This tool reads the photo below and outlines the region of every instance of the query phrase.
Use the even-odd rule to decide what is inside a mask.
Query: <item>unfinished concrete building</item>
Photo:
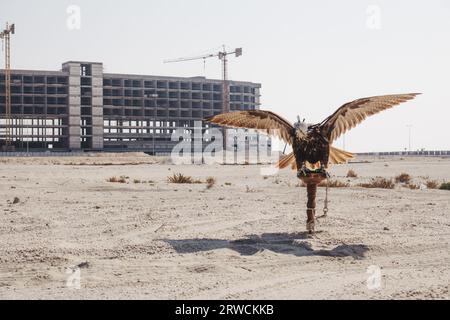
[[[193,129],[194,121],[222,112],[222,81],[196,77],[190,78],[103,73],[103,63],[70,61],[63,64],[60,71],[11,70],[11,141],[17,151],[33,150],[76,151],[84,150],[113,151],[143,151],[153,154],[169,154],[176,142],[171,140],[171,134],[175,128],[182,127],[189,130]],[[230,111],[258,109],[260,104],[260,83],[230,81]],[[4,70],[0,70],[0,143],[5,140],[5,84]]]

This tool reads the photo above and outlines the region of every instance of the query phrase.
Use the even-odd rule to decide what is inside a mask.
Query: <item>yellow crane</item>
[[[11,126],[12,122],[11,115],[11,79],[10,56],[10,35],[15,33],[15,24],[10,25],[6,22],[6,27],[0,34],[0,38],[4,44],[5,56],[5,119],[5,151],[8,151],[14,147],[10,145],[12,141],[11,132]]]
[[[221,60],[222,64],[222,90],[223,94],[222,101],[222,112],[224,113],[229,112],[229,94],[228,71],[228,55],[233,54],[237,57],[242,56],[242,48],[237,48],[233,51],[227,51],[224,44],[221,51],[214,53],[207,54],[200,56],[191,57],[187,57],[169,60],[164,60],[164,63],[169,63],[186,61],[203,59],[204,62],[208,58],[217,57]],[[224,128],[223,133],[223,144],[224,152],[226,149],[226,131]]]

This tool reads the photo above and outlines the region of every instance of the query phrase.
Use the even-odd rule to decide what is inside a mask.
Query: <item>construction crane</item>
[[[15,33],[15,24],[10,25],[6,22],[6,27],[0,34],[0,38],[3,42],[5,53],[5,115],[5,145],[4,150],[8,151],[13,148],[11,145],[12,140],[11,133],[11,126],[12,122],[11,117],[11,79],[10,56],[10,35]]]
[[[223,96],[222,101],[223,103],[222,108],[222,112],[225,113],[229,111],[229,94],[228,71],[228,55],[234,54],[236,58],[242,55],[242,48],[237,48],[233,51],[227,51],[225,45],[223,45],[222,50],[218,52],[214,53],[206,54],[201,56],[178,58],[179,59],[164,60],[164,63],[170,63],[187,61],[194,60],[198,60],[203,59],[204,63],[207,58],[217,57],[221,60],[222,64],[222,90]],[[226,129],[223,129],[223,148],[225,152],[227,147],[226,138]]]

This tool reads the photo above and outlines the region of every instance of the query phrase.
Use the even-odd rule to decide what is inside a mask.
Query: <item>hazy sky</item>
[[[311,122],[319,122],[347,101],[367,96],[393,93],[424,92],[417,99],[370,118],[346,135],[346,149],[352,152],[402,150],[408,146],[408,125],[412,125],[412,149],[450,149],[450,0],[415,1],[399,0],[394,1],[364,0],[324,1],[201,0],[127,1],[48,0],[32,1],[18,0],[12,1],[0,0],[0,21],[2,28],[6,21],[16,22],[16,32],[12,40],[12,67],[16,69],[60,70],[62,62],[69,60],[103,61],[106,72],[185,76],[203,75],[214,78],[221,78],[220,63],[216,58],[209,59],[204,70],[202,61],[162,64],[163,59],[191,56],[216,51],[224,43],[230,48],[243,47],[243,56],[230,59],[230,79],[262,83],[262,109],[270,109],[294,122],[297,114]],[[71,15],[66,11],[71,4],[80,8],[80,29],[67,27],[67,22]],[[334,145],[343,147],[340,139]]]

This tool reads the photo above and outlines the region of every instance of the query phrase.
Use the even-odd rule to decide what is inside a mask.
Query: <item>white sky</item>
[[[236,0],[219,1],[213,0],[104,1],[72,0],[9,1],[0,0],[0,21],[2,28],[7,21],[16,22],[16,32],[12,40],[12,67],[18,69],[59,70],[62,62],[69,60],[103,61],[106,72],[185,76],[203,75],[213,78],[221,78],[220,63],[214,58],[208,60],[204,72],[202,60],[172,64],[162,64],[163,59],[191,56],[216,51],[224,43],[230,48],[243,47],[243,56],[230,59],[230,79],[262,83],[262,109],[269,109],[294,122],[297,114],[309,122],[319,122],[344,103],[357,98],[382,94],[414,92],[425,93],[415,100],[370,118],[346,135],[346,149],[353,152],[402,150],[408,146],[408,125],[412,125],[412,149],[424,148],[429,150],[450,149],[449,115],[450,111],[450,2],[446,0],[415,1],[399,0],[290,1]],[[72,30],[67,27],[68,5],[77,5],[81,10],[81,29]],[[342,148],[342,141],[336,141],[335,145]]]

